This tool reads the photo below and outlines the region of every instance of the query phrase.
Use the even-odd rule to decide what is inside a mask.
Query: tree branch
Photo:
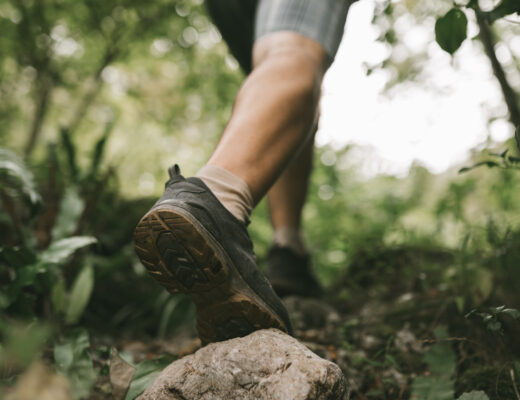
[[[101,76],[104,69],[106,67],[118,56],[118,52],[115,45],[110,45],[105,52],[105,55],[100,64],[93,75],[91,83],[75,111],[67,129],[72,136],[96,98],[102,86],[103,82]]]
[[[50,78],[44,76],[37,78],[41,81],[37,83],[37,96],[34,114],[29,133],[29,137],[26,144],[25,151],[25,157],[29,158],[33,151],[39,136],[45,116],[48,110],[49,101],[53,86]]]
[[[519,136],[520,118],[520,110],[516,93],[508,82],[505,72],[496,55],[494,47],[496,43],[493,33],[487,21],[482,13],[479,9],[475,9],[476,18],[480,31],[479,37],[484,47],[485,52],[491,63],[494,74],[500,85],[507,106],[509,111],[509,118],[516,130],[515,138],[516,137],[518,150],[520,151],[520,140]]]

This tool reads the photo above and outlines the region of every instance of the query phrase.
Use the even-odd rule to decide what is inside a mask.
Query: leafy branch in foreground
[[[489,155],[493,157],[493,159],[485,160],[479,162],[471,166],[462,168],[457,172],[464,173],[470,171],[478,167],[482,166],[486,166],[489,168],[495,168],[495,167],[503,169],[515,169],[520,170],[520,158],[515,156],[509,155],[509,149],[505,149],[502,153],[489,153]]]
[[[520,14],[520,3],[516,0],[503,0],[493,9],[489,11],[481,11],[477,0],[471,0],[466,4],[457,4],[443,16],[438,18],[435,25],[435,30],[436,40],[441,48],[452,55],[462,44],[467,37],[467,30],[468,20],[462,8],[472,9],[488,24],[492,24],[497,20],[514,13]]]

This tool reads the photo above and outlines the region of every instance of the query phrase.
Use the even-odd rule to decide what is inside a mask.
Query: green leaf
[[[63,279],[58,279],[53,286],[51,292],[51,299],[54,310],[57,313],[64,314],[66,310],[67,306],[67,295],[65,285]]]
[[[456,358],[453,349],[449,343],[440,342],[431,346],[429,350],[423,356],[424,360],[428,366],[429,371],[433,374],[429,376],[419,377],[415,379],[412,385],[412,393],[411,398],[418,400],[452,400],[454,396],[454,382],[452,376],[455,370],[456,362]],[[440,326],[435,329],[435,336],[440,340],[448,338],[448,333],[445,327]]]
[[[508,308],[503,310],[500,312],[508,315],[515,319],[520,320],[520,311],[519,311],[515,309]]]
[[[60,130],[60,134],[61,144],[62,145],[66,155],[67,156],[68,168],[71,174],[71,178],[74,179],[78,176],[78,167],[76,157],[76,148],[74,144],[72,139],[71,134],[68,129],[62,127]]]
[[[414,380],[412,384],[412,392],[410,398],[416,400],[453,400],[454,396],[453,381],[450,379],[444,379],[433,375],[429,376],[419,377]]]
[[[35,263],[36,259],[36,256],[34,252],[28,248],[24,247],[11,247],[7,246],[7,247],[0,248],[0,260],[2,260],[9,266],[16,269],[28,265]]]
[[[500,330],[502,326],[502,325],[500,322],[496,320],[493,320],[489,322],[488,321],[487,326],[488,330],[495,332]]]
[[[164,368],[172,362],[171,358],[165,357],[157,359],[144,361],[138,364],[129,389],[125,398],[125,400],[133,400],[146,390],[147,387],[150,386]]]
[[[75,399],[88,398],[88,396],[97,376],[93,366],[92,360],[88,350],[90,345],[88,334],[85,330],[81,329],[72,332],[55,345],[54,350],[54,355],[57,371],[66,377],[71,385],[71,392]]]
[[[457,8],[453,8],[445,15],[437,19],[435,26],[435,33],[437,42],[441,48],[451,54],[453,54],[461,45],[467,36],[467,19],[463,11]]]
[[[52,231],[52,236],[55,240],[69,237],[75,230],[79,219],[85,207],[85,203],[79,194],[78,188],[74,186],[69,186],[65,191],[63,198],[60,205],[59,213]]]
[[[38,322],[34,322],[29,324],[22,324],[10,321],[3,326],[0,323],[0,336],[2,339],[3,348],[0,348],[0,367],[11,364],[18,365],[22,367],[29,365],[32,360],[37,356],[44,345],[51,335],[51,331],[48,326]]]
[[[97,241],[94,237],[86,236],[77,236],[69,238],[62,239],[52,243],[49,248],[42,252],[40,256],[40,262],[46,264],[61,264],[67,260],[76,250],[91,245]]]
[[[16,269],[14,280],[3,290],[0,308],[6,308],[18,300],[23,287],[32,285],[35,281],[38,274],[46,273],[45,265],[38,263],[29,265],[26,265]]]
[[[104,133],[96,143],[94,147],[91,159],[92,160],[90,169],[89,174],[90,177],[95,177],[97,174],[104,155],[106,144],[114,125],[112,120],[106,124]]]
[[[456,361],[455,355],[449,344],[445,343],[435,343],[424,355],[424,360],[428,365],[430,371],[434,374],[440,376],[446,376],[448,377],[452,375],[455,369]]]
[[[67,324],[72,324],[78,321],[89,301],[94,285],[94,271],[91,265],[87,265],[82,270],[77,277],[73,285],[69,298],[69,302],[65,319]]]
[[[8,176],[19,186],[19,190],[26,196],[27,196],[32,204],[36,204],[40,202],[40,194],[37,192],[32,173],[29,171],[23,161],[13,152],[3,148],[0,148],[0,176]],[[0,187],[5,184],[3,182]]]
[[[485,161],[481,163],[476,164],[479,165],[485,165],[490,168],[496,167],[500,166],[500,164],[494,161]]]
[[[178,305],[181,300],[181,296],[177,296],[173,297],[170,297],[164,307],[161,316],[158,331],[158,337],[162,339],[166,336],[167,329],[170,322],[172,316]]]
[[[484,391],[471,391],[471,392],[467,392],[462,394],[457,400],[489,400],[489,398]]]
[[[500,167],[500,164],[494,161],[490,160],[486,160],[477,163],[469,167],[464,167],[460,169],[459,169],[458,173],[464,173],[469,171],[475,168],[482,166],[486,166],[490,168],[496,167]]]

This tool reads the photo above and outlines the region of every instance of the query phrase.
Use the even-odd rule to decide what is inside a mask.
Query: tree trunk
[[[479,9],[476,9],[475,12],[477,21],[480,31],[479,37],[484,47],[485,52],[491,63],[493,72],[499,83],[506,103],[509,111],[509,118],[515,129],[515,136],[517,143],[518,150],[520,151],[520,110],[516,93],[508,82],[506,75],[502,66],[497,58],[494,47],[496,43],[493,33],[486,19]]]
[[[40,81],[37,85],[37,98],[33,118],[30,129],[27,142],[25,148],[25,157],[28,158],[30,157],[38,140],[42,127],[45,116],[48,110],[50,96],[52,91],[52,83],[51,79],[45,76],[37,77]]]
[[[85,94],[79,103],[67,128],[72,137],[80,124],[99,93],[103,83],[101,75],[103,71],[118,55],[115,44],[110,44],[107,48],[104,56],[100,64],[96,70],[88,87]]]

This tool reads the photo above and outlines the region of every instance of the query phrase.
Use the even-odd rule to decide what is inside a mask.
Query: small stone
[[[232,339],[224,342],[213,343],[199,350],[194,354],[176,361],[166,368],[149,388],[140,396],[139,400],[225,400],[233,399],[250,400],[270,399],[275,400],[341,400],[347,398],[348,391],[345,377],[337,365],[319,357],[291,336],[274,329],[257,331],[245,337]]]
[[[29,399],[48,400],[70,400],[71,396],[69,384],[66,378],[52,371],[40,361],[34,361],[28,369],[19,379],[13,390],[6,395],[5,400],[25,400]]]
[[[110,384],[112,388],[112,394],[115,400],[120,400],[124,399],[132,380],[134,374],[136,370],[136,368],[125,361],[119,356],[115,348],[112,348],[110,356],[110,373],[109,371]]]

